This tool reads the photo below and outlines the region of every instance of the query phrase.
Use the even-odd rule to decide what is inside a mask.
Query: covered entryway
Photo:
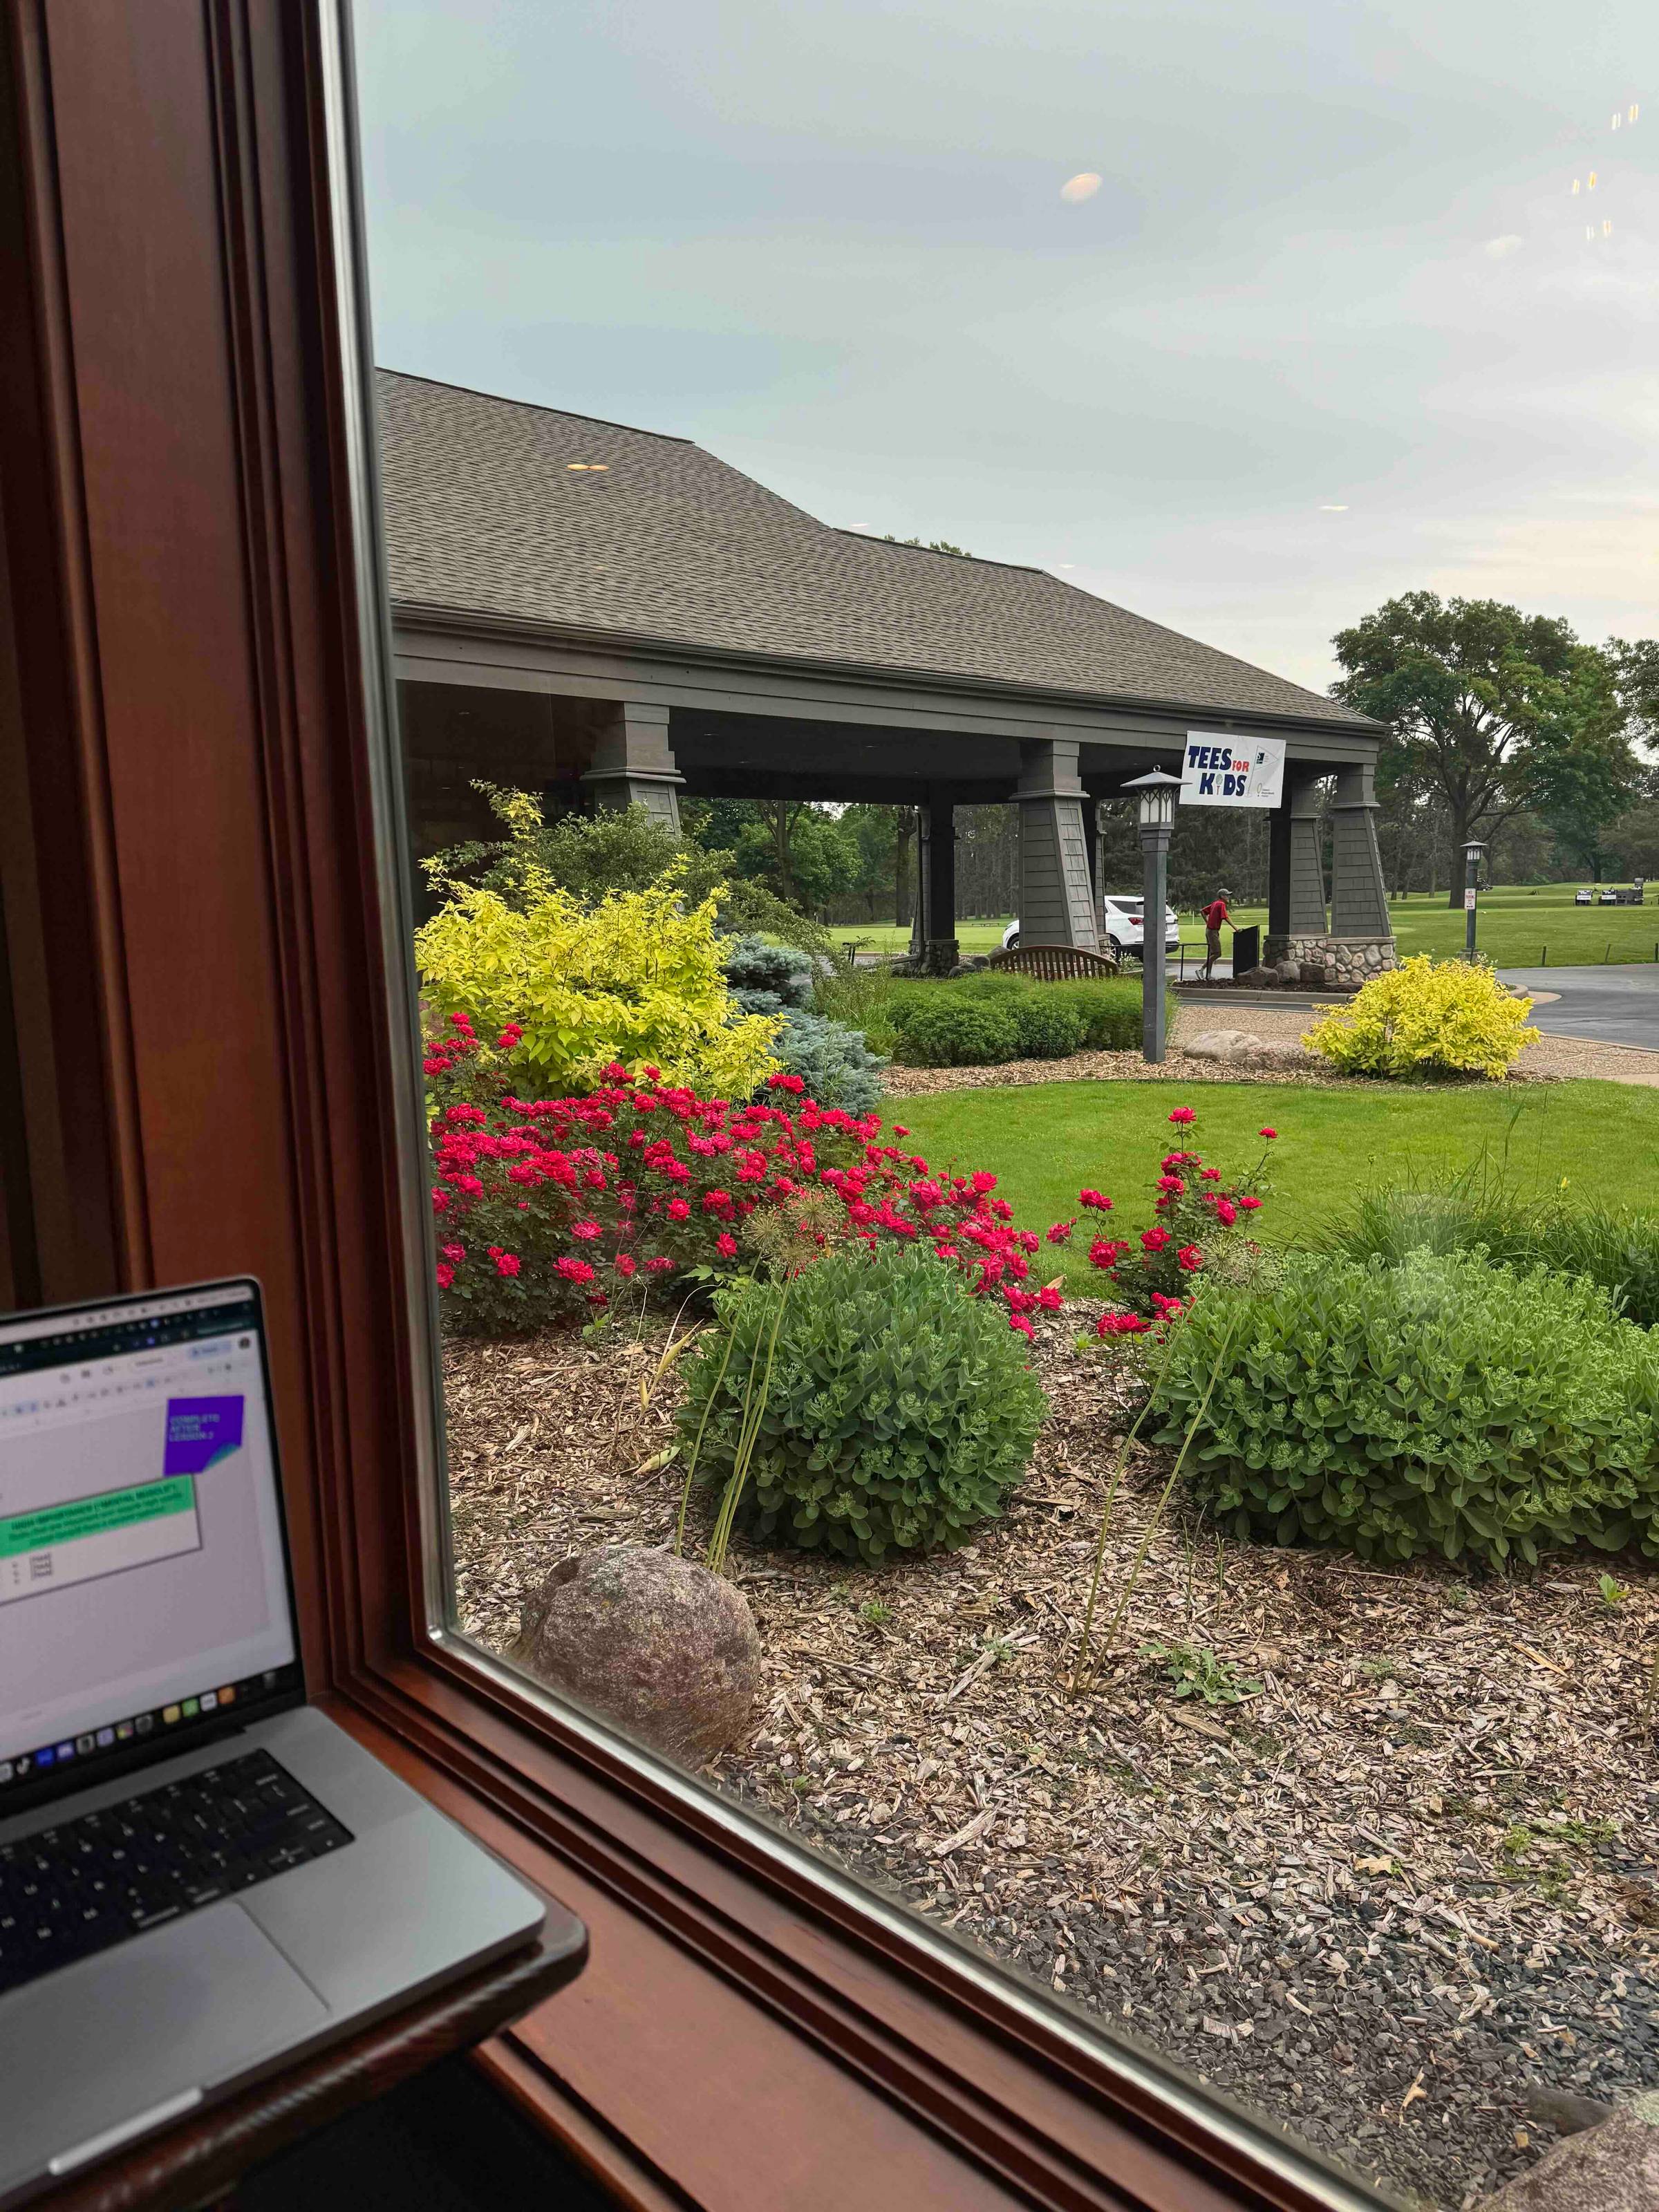
[[[644,807],[676,822],[680,796],[890,802],[922,810],[921,933],[931,966],[956,961],[955,809],[1003,802],[1019,810],[1019,913],[1026,940],[1098,949],[1098,810],[1153,767],[1177,772],[1188,729],[1285,740],[1285,794],[1271,817],[1268,958],[1334,947],[1344,960],[1393,961],[1392,938],[1375,833],[1373,773],[1382,727],[1328,700],[1030,569],[934,552],[829,528],[687,441],[382,372],[383,472],[402,721],[416,849],[431,850],[482,827],[474,779],[519,785],[562,804]],[[1335,829],[1328,911],[1315,786],[1335,776]]]

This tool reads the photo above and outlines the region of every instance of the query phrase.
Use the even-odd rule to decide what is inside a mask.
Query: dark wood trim
[[[31,1158],[43,1271],[73,1294],[247,1269],[264,1283],[308,1670],[343,1720],[588,1921],[594,1957],[584,1980],[492,2060],[526,2105],[622,2172],[641,2205],[831,2207],[848,2200],[979,2207],[1306,2208],[1362,2202],[1249,2122],[1212,2124],[1153,2061],[1123,2062],[944,1940],[885,1911],[719,1801],[428,1633],[422,1512],[424,1254],[405,1232],[412,1172],[398,1137],[410,1067],[397,867],[383,872],[375,808],[394,769],[372,717],[376,646],[359,610],[353,496],[362,480],[327,140],[333,0],[2,0],[7,58],[0,177],[0,396],[21,409],[0,432],[0,501],[21,681],[14,710],[0,701],[0,767],[22,789],[35,865],[5,910],[16,975],[20,908],[54,981],[18,1023],[22,1085],[63,1150],[61,1170]]]

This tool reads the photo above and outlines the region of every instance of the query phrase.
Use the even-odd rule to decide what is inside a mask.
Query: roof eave
[[[910,669],[842,659],[714,647],[705,642],[448,608],[438,604],[392,599],[392,620],[413,628],[544,641],[582,647],[690,659],[718,668],[775,671],[780,668],[909,689],[960,690],[972,696],[1212,719],[1221,716],[1254,726],[1294,729],[1305,733],[1382,738],[1391,734],[1387,725],[1358,714],[1316,716],[1243,706],[1219,706],[1168,697],[1076,690],[921,668]]]

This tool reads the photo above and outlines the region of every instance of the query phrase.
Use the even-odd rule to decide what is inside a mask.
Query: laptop
[[[9,2204],[538,1936],[547,1917],[544,1900],[306,1701],[282,1504],[261,1294],[252,1279],[238,1279],[0,1319],[0,2205]],[[548,1940],[580,1968],[587,1940],[580,1923],[558,1908]]]

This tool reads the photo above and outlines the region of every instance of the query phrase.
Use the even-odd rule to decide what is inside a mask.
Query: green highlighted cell
[[[170,1515],[193,1512],[196,1502],[194,1478],[176,1475],[0,1519],[0,1560],[101,1534]]]

